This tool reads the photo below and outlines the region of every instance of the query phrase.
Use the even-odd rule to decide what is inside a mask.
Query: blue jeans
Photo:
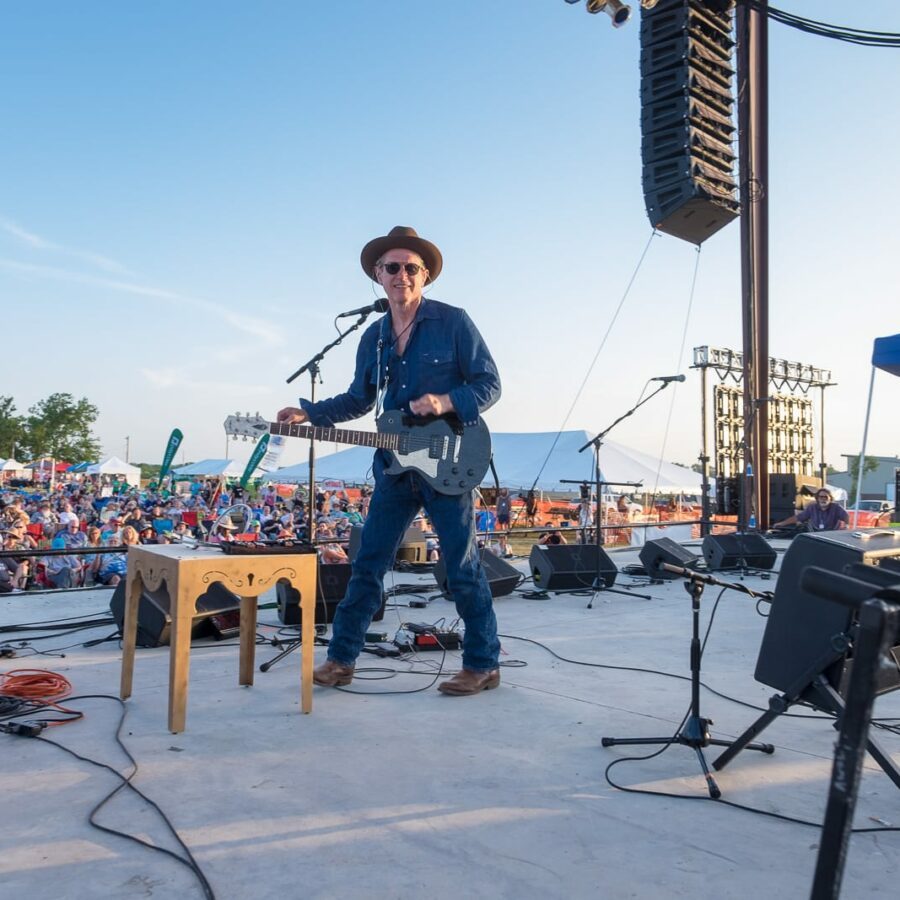
[[[424,507],[440,539],[441,556],[446,560],[448,587],[465,627],[463,650],[463,667],[483,673],[497,668],[500,646],[490,590],[475,544],[475,525],[472,495],[449,496],[436,493],[416,473],[408,472],[398,476],[384,476],[376,460],[376,483],[347,591],[334,616],[328,659],[344,665],[353,665],[364,645],[366,632],[381,602],[384,576],[392,564],[397,550],[407,529],[420,508]]]

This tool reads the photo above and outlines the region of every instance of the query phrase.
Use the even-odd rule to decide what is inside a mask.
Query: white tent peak
[[[562,479],[583,479],[593,483],[593,451],[589,448],[580,454],[578,450],[594,436],[583,429],[560,432],[514,433],[494,433],[492,437],[494,460],[500,484],[513,489],[529,489],[534,483],[536,488],[549,491],[574,491],[577,485],[564,483]],[[601,480],[611,482],[642,482],[641,489],[612,487],[608,492],[617,493],[638,490],[649,492],[697,494],[701,493],[701,476],[690,469],[660,460],[652,455],[612,441],[605,441],[600,452]],[[372,449],[364,447],[353,448],[317,459],[317,479],[340,480],[352,483],[371,481]],[[308,477],[308,464],[304,463],[274,471],[266,477],[273,482],[304,482]],[[493,482],[493,475],[488,471],[483,483],[490,486]]]
[[[7,459],[0,459],[0,471],[11,472],[18,472],[25,471],[28,467],[12,458]]]
[[[233,460],[225,459],[205,459],[194,463],[173,469],[173,475],[177,477],[215,477],[219,476],[238,477],[242,475],[245,467]]]

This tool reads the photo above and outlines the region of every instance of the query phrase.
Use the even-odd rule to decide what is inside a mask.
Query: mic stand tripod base
[[[279,640],[277,642],[273,641],[273,645],[281,648],[280,652],[274,657],[266,662],[262,663],[259,667],[260,672],[265,673],[278,662],[302,646],[302,638],[298,638],[287,641]],[[315,627],[315,637],[318,638],[326,630],[317,624]]]
[[[596,579],[591,586],[592,595],[588,603],[586,608],[593,609],[593,601],[597,593],[609,592],[619,594],[630,597],[635,597],[649,601],[653,599],[650,595],[642,594],[622,589],[608,587],[602,579]]]
[[[692,599],[692,636],[690,652],[691,662],[691,712],[679,733],[673,736],[642,738],[601,738],[601,746],[608,747],[619,745],[664,745],[677,744],[690,747],[695,750],[711,799],[721,798],[721,791],[711,773],[702,748],[710,745],[730,747],[732,742],[709,737],[709,727],[713,721],[700,715],[700,664],[701,660],[699,630],[700,599],[704,588],[704,582],[692,577],[684,585]],[[775,752],[773,744],[749,743],[746,748],[770,754]]]

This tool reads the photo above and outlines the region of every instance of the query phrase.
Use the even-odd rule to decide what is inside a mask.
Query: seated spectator
[[[341,545],[333,542],[334,536],[330,526],[325,523],[321,523],[317,528],[316,535],[320,561],[324,563],[349,563],[349,559],[345,550]]]
[[[42,501],[35,512],[31,517],[31,524],[41,524],[43,527],[48,525],[53,526],[58,523],[58,518],[56,514],[53,510],[49,501]]]
[[[98,572],[98,580],[100,584],[114,586],[118,584],[127,573],[127,553],[117,552],[117,553],[102,554]],[[127,525],[122,528],[121,537],[121,543],[127,546],[139,545],[138,534],[132,526]],[[108,545],[115,546],[117,542],[114,537],[107,540]]]
[[[186,522],[182,521],[177,521],[173,530],[173,534],[176,540],[194,537]]]
[[[73,510],[71,502],[68,500],[63,500],[60,506],[60,511],[58,515],[58,519],[61,526],[67,526],[70,521],[74,521],[78,527],[81,525],[77,515]]]
[[[157,543],[157,536],[152,524],[147,521],[142,521],[133,526],[136,532],[137,531],[140,544],[153,544]]]
[[[3,592],[18,591],[24,590],[32,572],[31,561],[29,557],[1,557],[0,564],[5,572],[0,588]],[[2,550],[9,551],[26,549],[15,531],[5,531],[3,535]]]
[[[216,527],[207,540],[211,543],[234,542],[234,533],[239,529],[230,522],[226,521]]]
[[[77,548],[84,547],[87,542],[86,535],[80,529],[78,521],[68,520],[65,529],[58,534],[63,539],[65,548]]]
[[[43,559],[47,577],[51,585],[56,588],[67,589],[82,586],[84,579],[84,567],[80,559],[72,554],[47,556]],[[56,550],[66,549],[67,545],[65,539],[62,535],[58,535],[51,543],[51,549]]]
[[[100,563],[101,553],[83,557],[84,569],[84,584],[90,584],[96,583]],[[98,548],[102,546],[102,538],[101,529],[96,526],[89,526],[86,533],[86,547]]]

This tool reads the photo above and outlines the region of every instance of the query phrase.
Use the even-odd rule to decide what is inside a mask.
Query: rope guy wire
[[[680,371],[684,360],[685,348],[695,294],[702,246],[698,244],[695,248],[696,253],[694,266],[689,293],[688,303],[682,333],[680,346],[676,361],[676,371]],[[663,438],[659,453],[657,472],[652,494],[651,507],[655,504],[663,459],[666,449],[674,408],[675,400],[677,396],[677,382],[671,395]]]
[[[604,348],[640,270],[653,240],[659,233],[654,229],[651,233],[612,317],[602,338],[599,346],[590,364],[569,408],[566,413],[543,462],[529,490],[534,490],[573,412],[575,407],[583,392],[595,366]]]

